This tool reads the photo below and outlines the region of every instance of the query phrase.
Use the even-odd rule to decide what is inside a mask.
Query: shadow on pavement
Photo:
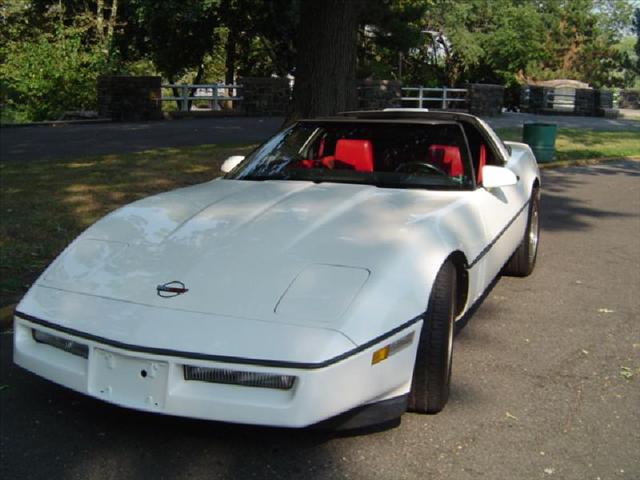
[[[571,167],[563,169],[544,171],[542,185],[541,216],[541,229],[546,230],[560,231],[565,230],[587,230],[592,228],[589,219],[607,217],[627,217],[631,215],[611,210],[604,210],[587,203],[575,195],[575,190],[580,188],[584,183],[576,174],[594,176],[598,175],[609,176],[623,175],[636,177],[640,177],[640,162],[628,161],[610,162],[601,165],[585,167]],[[547,187],[547,179],[552,181]]]

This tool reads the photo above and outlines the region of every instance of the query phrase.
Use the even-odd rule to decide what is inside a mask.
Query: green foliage
[[[636,70],[640,76],[640,7],[634,10],[633,25],[633,29],[636,35],[635,49],[636,61]]]
[[[137,46],[148,54],[160,72],[171,81],[185,73],[189,68],[201,68],[205,55],[211,51],[216,41],[215,29],[218,25],[217,12],[219,0],[132,0],[131,22],[136,24]]]
[[[402,52],[402,77],[405,82],[426,85],[458,85],[470,82],[498,83],[512,85],[536,79],[571,78],[582,80],[597,86],[623,86],[632,83],[629,67],[628,55],[616,47],[630,24],[632,5],[628,0],[549,0],[542,2],[531,0],[469,0],[462,2],[451,0],[394,0],[383,3],[393,18],[401,18],[401,13],[424,12],[417,17],[406,18],[398,24],[384,18],[384,35],[375,35],[366,47],[370,55],[361,55],[361,63],[369,62],[366,69],[359,69],[365,75],[388,77],[399,74],[398,52]],[[422,34],[408,47],[400,41],[409,37],[417,31]]]
[[[273,0],[267,1],[245,0],[222,0],[219,9],[219,17],[227,32],[225,46],[228,64],[231,56],[234,60],[234,65],[227,65],[227,68],[233,67],[239,76],[251,75],[258,76],[269,76],[273,74],[283,76],[293,71],[295,62],[295,43],[299,19],[299,0]]]
[[[0,67],[0,89],[3,107],[3,121],[34,121],[58,118],[65,111],[95,109],[95,85],[97,76],[110,69],[109,52],[102,43],[89,41],[90,22],[88,17],[78,16],[71,25],[64,25],[62,11],[48,12],[43,29],[24,30],[24,25],[8,26],[4,32],[6,41],[0,48],[2,63]]]
[[[66,110],[95,109],[95,80],[101,73],[160,74],[170,82],[209,82],[233,79],[239,76],[262,76],[295,74],[301,0],[1,0],[0,5],[0,91],[3,122],[54,119]],[[400,79],[406,84],[458,86],[470,82],[499,83],[510,86],[533,80],[572,78],[605,87],[630,87],[640,83],[640,9],[636,0],[368,0],[359,18],[358,78]]]
[[[411,51],[421,42],[421,19],[425,16],[427,9],[427,2],[420,0],[384,0],[377,2],[371,2],[367,4],[360,21],[361,26],[359,34],[358,65],[358,76],[362,78],[375,78],[390,79],[399,77],[398,66],[399,62],[406,63]]]

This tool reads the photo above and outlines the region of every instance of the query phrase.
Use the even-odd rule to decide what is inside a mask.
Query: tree
[[[104,50],[104,45],[93,37],[92,32],[94,25],[90,18],[79,16],[69,25],[65,25],[65,11],[58,8],[48,12],[39,24],[39,29],[21,29],[19,20],[14,26],[19,31],[9,29],[2,33],[9,39],[0,48],[2,61],[0,65],[0,88],[2,92],[3,114],[5,120],[14,121],[31,121],[57,119],[65,110],[86,110],[95,108],[95,92],[97,76],[110,69],[109,59]]]
[[[425,16],[428,4],[426,0],[386,0],[367,3],[360,20],[358,62],[358,78],[372,78],[405,80],[405,67],[408,61],[412,60],[411,52],[415,51],[423,37],[421,20]]]
[[[633,27],[636,34],[635,52],[637,59],[637,64],[636,71],[640,76],[640,8],[636,8],[634,12]]]
[[[295,62],[295,51],[293,45],[299,18],[299,0],[274,0],[266,1],[244,0],[221,0],[219,11],[220,21],[226,31],[225,40],[225,83],[234,83],[236,74],[243,75],[268,76],[273,74],[284,76],[292,72]]]
[[[203,61],[206,54],[212,50],[216,40],[215,29],[219,23],[217,14],[218,0],[132,0],[133,7],[130,22],[135,23],[129,31],[138,37],[134,40],[139,50],[147,53],[161,73],[172,83],[189,69],[195,68],[197,72],[194,83],[201,81],[204,71]]]
[[[321,2],[311,1],[303,1],[301,5],[299,30],[297,48],[296,80],[294,90],[294,115],[303,117],[334,114],[340,111],[356,108],[356,71],[358,26],[363,2],[359,0],[325,0]]]

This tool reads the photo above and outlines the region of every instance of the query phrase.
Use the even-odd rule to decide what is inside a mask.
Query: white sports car
[[[302,427],[320,423],[354,427],[398,418],[405,411],[436,413],[446,405],[450,384],[454,324],[467,314],[499,273],[527,276],[536,264],[540,173],[529,146],[501,140],[482,120],[468,114],[403,110],[349,112],[336,117],[298,121],[269,140],[247,157],[232,157],[223,164],[223,178],[150,197],[116,210],[86,230],[47,268],[18,306],[15,316],[14,362],[40,376],[93,397],[130,408],[180,416],[261,425]]]

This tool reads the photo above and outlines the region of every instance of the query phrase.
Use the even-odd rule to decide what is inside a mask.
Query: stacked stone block
[[[291,91],[288,78],[250,77],[244,77],[239,79],[238,83],[242,85],[241,94],[243,99],[241,103],[243,111],[248,115],[285,116],[291,111]]]
[[[596,90],[595,95],[595,110],[594,115],[607,117],[608,118],[616,118],[620,112],[614,108],[613,101],[613,92],[604,90]]]
[[[362,80],[358,86],[358,109],[363,110],[374,110],[397,107],[401,107],[402,85],[401,81],[385,80],[368,80]]]
[[[97,82],[97,95],[98,113],[100,117],[110,118],[115,121],[122,121],[153,120],[162,118],[161,101],[161,78],[157,76],[100,76]]]
[[[632,109],[640,109],[640,90],[626,89],[620,91],[618,100],[618,104],[619,108]]]
[[[533,113],[539,113],[548,108],[546,103],[550,93],[554,92],[554,88],[542,86],[534,85],[529,85],[529,99],[528,110]]]
[[[575,97],[574,112],[576,115],[587,116],[591,116],[595,114],[596,108],[596,95],[594,90],[590,89],[575,89]]]
[[[504,102],[504,86],[487,84],[470,84],[468,87],[468,94],[469,112],[475,115],[490,116],[500,115]]]

